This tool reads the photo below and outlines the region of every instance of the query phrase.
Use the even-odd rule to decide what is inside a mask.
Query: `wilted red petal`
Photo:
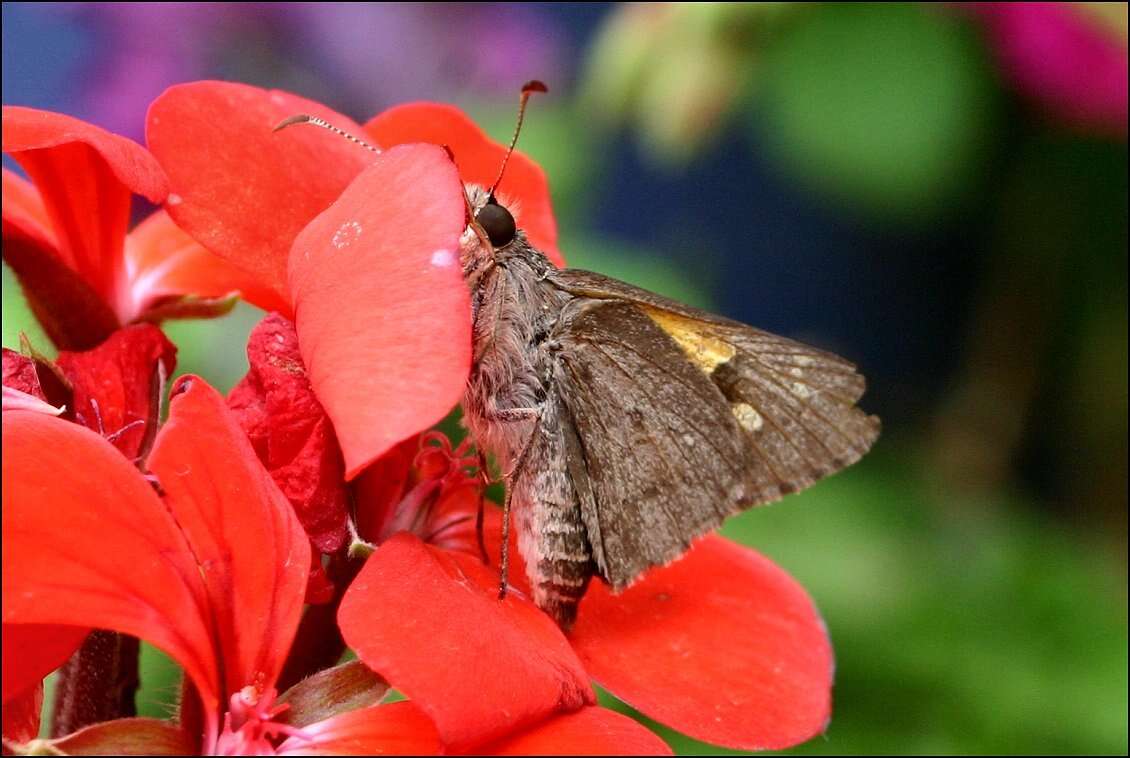
[[[376,116],[365,125],[365,130],[383,148],[405,143],[424,142],[446,146],[452,151],[462,180],[489,187],[500,170],[506,147],[490,139],[469,117],[456,107],[437,103],[417,102],[394,107]],[[525,231],[531,243],[543,252],[558,266],[565,265],[557,246],[557,230],[545,174],[537,164],[522,153],[516,150],[508,163],[505,174],[496,192],[503,201],[510,204],[519,227]]]
[[[140,144],[63,114],[6,105],[3,109],[3,149],[22,166],[36,186],[51,221],[61,260],[74,270],[109,304],[121,320],[125,307],[123,249],[132,192],[142,194],[155,203],[163,202],[168,191],[166,177],[154,158]]]
[[[252,275],[206,249],[177,226],[165,210],[157,210],[127,235],[125,245],[133,309],[136,318],[147,318],[146,311],[168,299],[191,295],[200,298],[215,298],[238,292],[248,301],[253,303],[270,302],[270,291]]]
[[[403,701],[355,710],[311,725],[303,729],[304,737],[290,737],[278,747],[278,755],[438,755],[441,747],[435,727],[427,716],[411,702]]]
[[[399,534],[381,545],[344,595],[338,618],[344,637],[362,661],[410,698],[433,719],[442,741],[454,750],[471,748],[537,722],[555,712],[574,710],[595,701],[585,672],[561,632],[548,617],[513,591],[501,602],[497,595],[498,575],[473,556],[430,548],[410,534]]]
[[[33,624],[4,624],[2,637],[3,657],[3,700],[6,712],[8,701],[26,691],[29,687],[41,683],[43,678],[64,663],[85,638],[90,630],[82,627]]]
[[[2,383],[4,387],[18,390],[42,400],[47,400],[41,386],[34,361],[30,358],[7,348],[2,348]]]
[[[31,309],[49,337],[60,349],[86,349],[105,339],[119,324],[118,317],[100,293],[67,263],[59,249],[57,240],[38,193],[31,184],[7,169],[3,169],[3,258],[17,276]]]
[[[341,198],[303,230],[291,251],[289,277],[302,356],[314,390],[332,420],[345,457],[347,477],[351,479],[396,443],[442,419],[461,398],[470,368],[470,303],[459,259],[459,239],[464,227],[464,201],[455,167],[442,149],[429,145],[405,145],[385,152],[341,194]]]
[[[222,397],[199,377],[183,377],[174,388],[168,420],[159,434],[148,463],[166,494],[167,505],[187,537],[200,564],[221,657],[227,696],[247,685],[274,686],[299,621],[309,565],[309,543],[291,507],[260,462]]]
[[[298,338],[293,324],[279,314],[270,314],[252,330],[248,342],[249,373],[230,395],[228,403],[264,465],[294,508],[309,537],[322,552],[331,553],[343,546],[348,536],[348,495],[344,481],[344,463],[331,422],[314,394],[299,352]]]
[[[43,702],[43,685],[41,681],[3,703],[2,733],[5,740],[16,743],[26,742],[37,737],[40,726],[40,718]],[[3,752],[8,753],[7,749]]]
[[[180,662],[196,684],[213,714],[219,703],[216,666],[199,567],[179,527],[136,468],[100,436],[76,424],[42,414],[18,411],[3,413],[3,618],[6,634],[11,624],[73,625],[118,630],[148,640]],[[13,662],[5,655],[5,674]]]
[[[673,755],[670,747],[658,736],[636,721],[620,713],[598,706],[585,708],[572,713],[559,715],[521,733],[499,741],[478,751],[484,755],[639,755]]]
[[[347,131],[360,134],[360,127],[353,121],[317,103],[291,94],[227,82],[205,81],[173,86],[150,105],[146,134],[148,145],[169,175],[171,192],[167,207],[177,224],[210,250],[255,277],[266,291],[247,298],[266,310],[289,313],[291,301],[286,286],[287,257],[296,235],[318,214],[327,208],[372,158],[371,154],[354,144],[321,128],[297,126],[275,134],[272,129],[284,118],[302,113],[316,115]]]
[[[619,596],[612,596],[604,586],[594,582],[581,605],[571,641],[590,673],[603,686],[650,717],[697,739],[738,749],[778,749],[797,744],[821,732],[829,719],[833,661],[826,628],[804,589],[783,570],[758,553],[713,535],[698,542],[686,556],[666,567],[655,570]]]
[[[171,375],[175,367],[176,348],[157,327],[147,324],[139,324],[116,331],[104,342],[92,350],[83,352],[61,352],[55,362],[73,389],[73,408],[69,409],[77,422],[106,437],[129,459],[134,459],[148,450],[159,421],[160,404],[166,378]]]

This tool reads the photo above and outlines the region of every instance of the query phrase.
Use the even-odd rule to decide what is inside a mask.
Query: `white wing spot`
[[[751,432],[757,432],[763,427],[763,418],[759,412],[750,405],[745,403],[738,403],[732,406],[732,412],[742,427]]]
[[[803,377],[804,373],[802,369],[797,367],[789,368],[789,373],[794,377],[800,378]]]
[[[356,221],[346,221],[336,231],[331,239],[332,246],[337,249],[343,249],[347,247],[360,237],[362,230],[361,224]]]
[[[793,394],[800,398],[804,399],[810,397],[811,391],[807,385],[801,382],[793,382],[791,386]]]
[[[451,250],[445,249],[436,249],[431,255],[430,259],[431,265],[440,268],[448,268],[455,264],[455,258]]]

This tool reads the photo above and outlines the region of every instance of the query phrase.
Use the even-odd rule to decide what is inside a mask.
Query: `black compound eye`
[[[492,245],[496,247],[502,247],[512,242],[516,234],[516,224],[514,218],[507,209],[492,200],[480,209],[476,216],[476,220],[486,233]]]

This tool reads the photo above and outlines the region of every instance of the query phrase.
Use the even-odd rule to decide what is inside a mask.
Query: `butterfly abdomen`
[[[568,629],[575,619],[578,605],[596,569],[573,483],[568,474],[564,440],[559,424],[561,407],[555,398],[549,398],[522,472],[514,481],[513,504],[520,551],[527,564],[527,573],[535,603],[553,617],[562,628]]]

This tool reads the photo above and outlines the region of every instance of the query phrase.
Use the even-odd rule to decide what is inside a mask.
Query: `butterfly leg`
[[[502,533],[500,552],[500,575],[499,600],[505,598],[508,587],[510,514],[514,478],[520,472],[539,429],[537,422],[534,427],[524,444],[520,453],[510,471],[503,476],[506,486],[503,506]],[[531,421],[539,422],[541,413],[539,408],[508,408],[495,410],[489,414],[489,418],[494,421],[508,423]]]
[[[483,564],[489,564],[489,556],[486,548],[484,536],[485,493],[491,483],[486,456],[481,450],[477,450],[480,487],[475,525],[477,542]]]

